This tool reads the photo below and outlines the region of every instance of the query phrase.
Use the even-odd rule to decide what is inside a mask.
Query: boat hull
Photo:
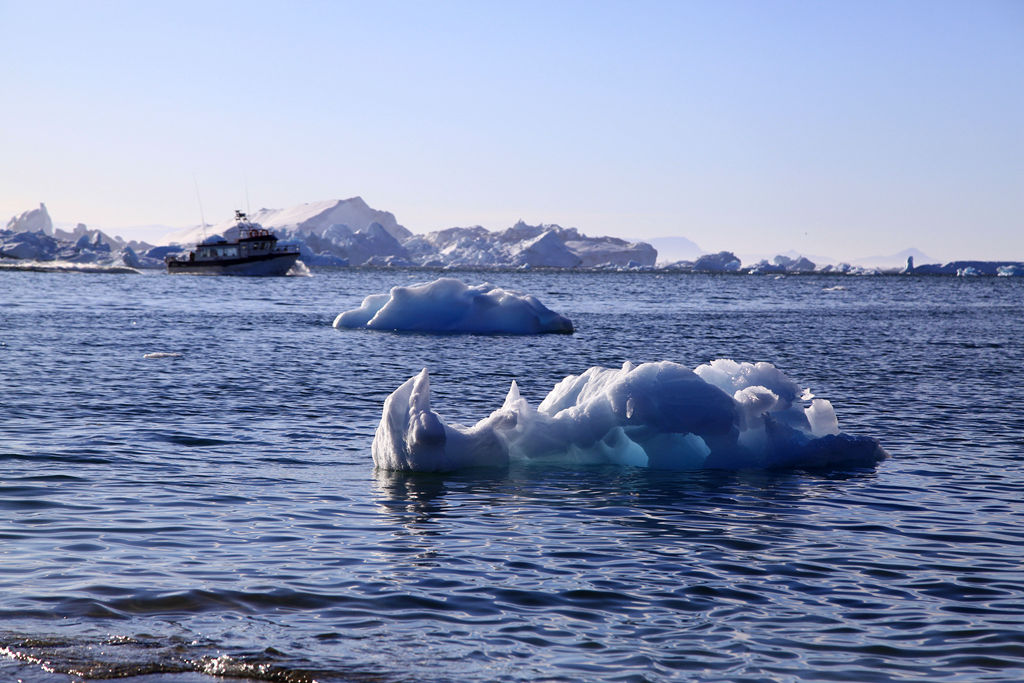
[[[298,259],[299,253],[272,254],[257,257],[209,261],[168,261],[167,266],[167,274],[216,275],[253,276],[282,276],[286,274]]]

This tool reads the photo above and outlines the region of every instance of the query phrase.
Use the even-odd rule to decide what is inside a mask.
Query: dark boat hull
[[[263,255],[245,258],[195,261],[168,261],[166,271],[170,274],[257,276],[285,276],[298,259],[299,254],[295,252]]]

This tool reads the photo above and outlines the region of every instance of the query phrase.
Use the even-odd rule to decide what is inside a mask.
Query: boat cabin
[[[235,238],[230,241],[220,236],[212,237],[197,245],[185,259],[170,255],[165,259],[169,273],[177,273],[249,275],[284,275],[297,260],[299,253],[299,245],[291,244],[278,245],[278,239],[272,232],[249,220],[244,212],[236,211]]]
[[[190,256],[190,261],[221,261],[235,259],[245,259],[273,254],[280,252],[292,253],[293,249],[289,248],[277,249],[276,245],[278,238],[270,231],[263,228],[259,225],[250,222],[244,212],[236,210],[236,216],[238,236],[236,241],[229,242],[222,238],[198,244],[195,250]]]

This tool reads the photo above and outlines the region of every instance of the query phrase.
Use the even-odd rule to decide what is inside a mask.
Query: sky
[[[684,236],[710,251],[775,254],[786,250],[851,259],[916,247],[938,259],[1024,259],[1024,0],[700,1],[445,0],[136,2],[0,0],[0,222],[44,202],[56,224],[85,223],[130,238],[156,239],[172,228],[223,221],[237,208],[283,208],[306,202],[360,196],[416,233],[470,224],[501,230],[521,219],[632,239]]]

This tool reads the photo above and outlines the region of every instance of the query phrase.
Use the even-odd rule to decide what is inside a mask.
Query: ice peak
[[[47,235],[53,236],[53,224],[46,208],[45,204],[41,202],[38,209],[33,209],[26,211],[19,215],[10,219],[6,225],[6,229],[16,233],[31,232],[41,232]]]
[[[517,382],[512,380],[509,391],[503,403],[502,409],[512,409],[516,403],[521,400],[521,397]]]

